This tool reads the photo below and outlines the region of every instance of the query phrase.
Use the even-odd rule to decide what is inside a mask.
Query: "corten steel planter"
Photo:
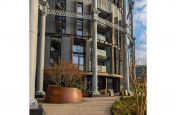
[[[81,102],[82,100],[82,93],[80,89],[76,88],[59,87],[56,86],[48,86],[47,92],[45,98],[45,102],[48,103],[72,103]]]

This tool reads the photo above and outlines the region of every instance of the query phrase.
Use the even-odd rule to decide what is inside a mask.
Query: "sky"
[[[133,0],[135,1],[133,13],[134,23],[134,36],[136,39],[136,58],[137,64],[144,63],[146,63],[147,51],[147,26],[146,28],[147,20],[147,11],[146,13],[147,4],[146,0]]]

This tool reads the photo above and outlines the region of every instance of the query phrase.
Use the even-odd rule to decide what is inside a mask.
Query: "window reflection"
[[[85,61],[84,60],[85,56],[84,47],[83,45],[80,45],[76,44],[78,45],[73,45],[73,63],[79,65],[79,70],[84,70]]]
[[[76,23],[77,27],[76,26],[77,30],[76,28],[76,34],[82,36],[83,34],[83,20],[81,19],[77,19]],[[77,2],[77,10],[76,8],[77,13],[83,13],[83,3],[81,2]]]
[[[66,17],[64,16],[55,16],[55,23],[56,29],[56,33],[63,34],[67,33],[66,32]],[[57,10],[61,10],[65,11],[66,9],[65,5],[66,7],[66,3],[65,0],[56,0],[55,10],[56,9]]]
[[[60,63],[61,55],[61,38],[53,37],[51,38],[50,47],[50,60],[49,61],[50,65],[56,65]]]
[[[82,35],[83,31],[83,20],[81,19],[77,19],[77,35]]]

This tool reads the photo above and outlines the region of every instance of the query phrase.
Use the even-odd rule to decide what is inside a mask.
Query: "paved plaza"
[[[83,101],[80,103],[63,104],[56,104],[42,103],[42,102],[40,103],[42,106],[44,110],[46,115],[111,115],[111,108],[115,100],[119,99],[120,98],[116,96],[114,97],[99,97],[87,98],[83,98]]]

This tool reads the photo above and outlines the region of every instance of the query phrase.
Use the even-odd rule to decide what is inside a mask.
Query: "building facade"
[[[92,68],[93,58],[92,54],[93,46],[93,40],[92,36],[93,30],[93,25],[91,20],[80,18],[76,18],[65,16],[51,15],[47,15],[46,18],[45,41],[44,62],[44,68],[46,69],[51,66],[55,64],[59,64],[63,61],[68,61],[78,65],[80,70],[85,72],[85,89],[92,91],[91,84],[92,86]],[[119,93],[121,88],[123,87],[123,57],[122,36],[122,32],[116,29],[110,27],[102,23],[98,23],[97,28],[97,62],[98,90],[105,90],[112,89],[114,93]],[[106,21],[106,20],[112,23],[117,25],[122,26],[122,0],[97,0],[98,18]],[[48,0],[49,9],[56,10],[72,12],[79,14],[90,14],[91,16],[92,10],[92,0]],[[41,51],[40,43],[40,39],[38,39],[38,48],[37,52]],[[39,23],[38,28],[40,28],[41,24],[40,20],[41,16],[39,16]],[[40,60],[39,55],[37,55],[37,65]],[[38,30],[38,38],[42,34]]]
[[[147,76],[147,66],[145,65],[136,65],[136,77],[143,77]]]

